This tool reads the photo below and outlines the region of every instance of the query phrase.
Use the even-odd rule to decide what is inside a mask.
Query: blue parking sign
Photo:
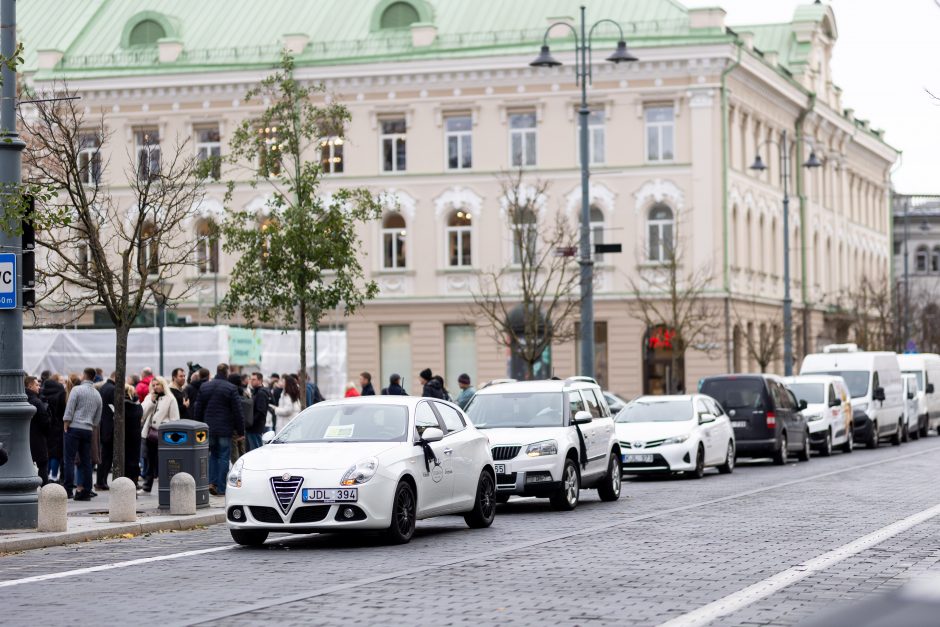
[[[0,309],[17,309],[18,293],[16,261],[16,255],[12,253],[4,253],[0,255]]]

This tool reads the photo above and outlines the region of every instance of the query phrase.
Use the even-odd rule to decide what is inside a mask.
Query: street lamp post
[[[620,35],[616,49],[606,60],[615,64],[639,60],[628,51],[621,26],[611,19],[603,19],[596,22],[587,30],[584,5],[580,9],[580,38],[577,28],[566,22],[557,22],[546,28],[540,53],[530,66],[537,67],[556,67],[562,64],[551,55],[547,42],[549,34],[557,25],[569,28],[575,39],[575,70],[576,82],[581,88],[581,99],[579,113],[581,184],[582,197],[580,239],[580,300],[581,374],[594,377],[593,259],[590,242],[589,144],[588,121],[590,111],[587,100],[587,86],[592,80],[591,43],[595,29],[601,24],[610,23],[618,28]]]
[[[159,370],[160,376],[165,376],[164,367],[164,335],[167,295],[158,291],[154,291],[154,297],[156,301],[159,333]]]
[[[784,376],[793,376],[792,323],[792,302],[790,290],[789,231],[789,191],[790,163],[789,150],[786,129],[781,134],[781,142],[769,139],[757,147],[758,151],[765,143],[772,143],[777,145],[780,151],[781,172],[783,191],[783,268],[784,273],[783,326],[784,358]],[[802,167],[809,168],[815,168],[821,165],[814,151],[810,155]],[[750,169],[758,171],[766,171],[766,166],[758,153]]]

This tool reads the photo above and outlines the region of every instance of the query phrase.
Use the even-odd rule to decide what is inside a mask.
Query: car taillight
[[[776,428],[776,419],[775,412],[769,410],[766,414],[766,424],[768,428]]]

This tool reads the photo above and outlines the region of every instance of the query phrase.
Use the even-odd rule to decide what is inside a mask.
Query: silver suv
[[[497,479],[497,500],[504,503],[512,495],[548,497],[556,510],[572,510],[578,505],[580,489],[597,489],[601,500],[617,501],[621,490],[621,472],[620,451],[613,420],[601,389],[594,379],[586,377],[572,377],[564,380],[526,381],[501,381],[485,386],[475,394],[466,411],[472,423],[489,437]]]

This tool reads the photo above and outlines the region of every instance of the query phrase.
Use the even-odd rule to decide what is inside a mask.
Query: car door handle
[[[442,450],[445,455],[450,455],[453,453],[453,449],[451,448],[446,448]]]

